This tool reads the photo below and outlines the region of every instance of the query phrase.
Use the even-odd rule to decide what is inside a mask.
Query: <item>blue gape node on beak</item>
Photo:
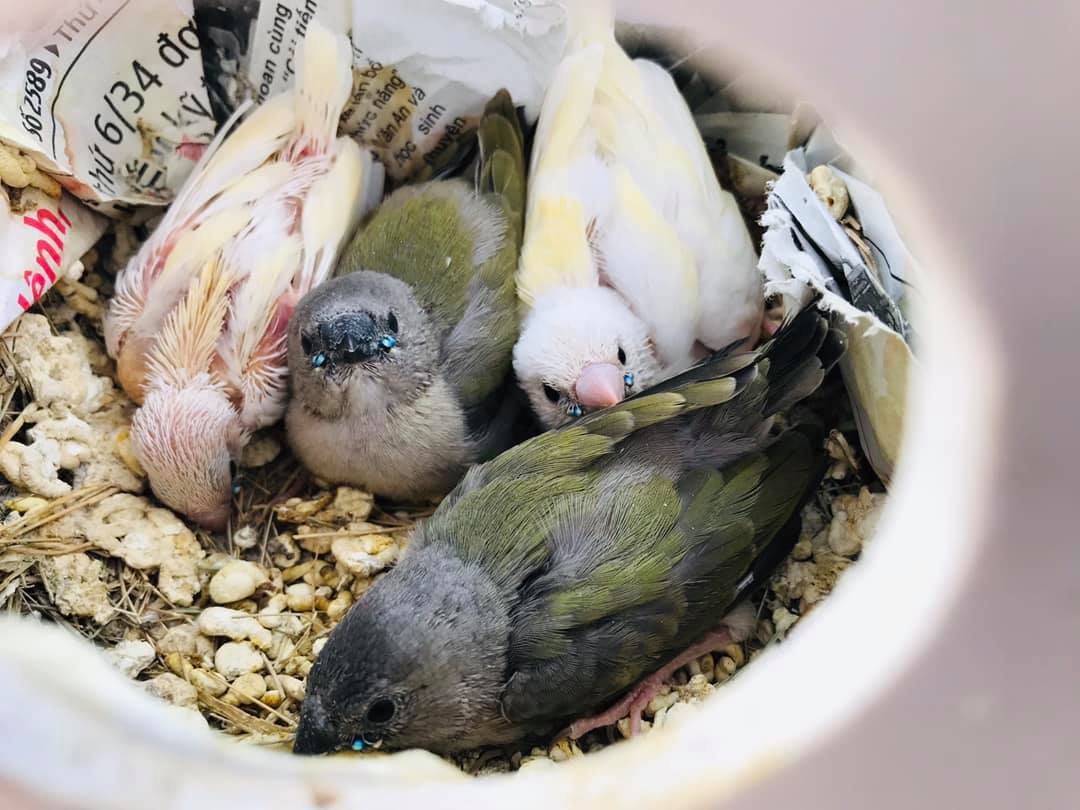
[[[397,346],[398,341],[368,312],[352,312],[338,315],[319,324],[316,331],[301,335],[303,349],[313,368],[322,368],[340,364],[351,364],[366,361],[380,354],[385,354]]]
[[[344,314],[319,325],[319,333],[326,347],[339,361],[348,363],[361,361],[370,357],[378,350],[378,341],[377,326],[374,319],[370,314],[365,312]]]

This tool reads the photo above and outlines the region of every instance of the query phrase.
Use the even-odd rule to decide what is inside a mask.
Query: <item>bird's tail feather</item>
[[[311,22],[300,48],[295,95],[296,112],[299,125],[299,132],[290,151],[294,155],[309,151],[326,151],[336,136],[339,120],[352,89],[352,56],[348,41],[344,36],[336,34],[318,20]]]
[[[773,469],[796,465],[804,469],[797,492],[787,492],[789,514],[784,522],[772,524],[766,535],[758,539],[761,549],[751,566],[747,576],[740,583],[736,598],[748,596],[764,585],[791,551],[801,533],[803,508],[814,495],[828,465],[824,449],[824,434],[821,429],[810,425],[798,425],[782,434],[764,451]],[[768,508],[768,504],[762,504],[763,508]],[[786,494],[778,491],[777,495]]]
[[[809,305],[791,320],[764,349],[768,362],[766,373],[768,380],[768,394],[764,408],[764,416],[770,416],[786,409],[810,395],[821,383],[828,372],[844,352],[846,340],[840,332],[831,328],[827,318]]]
[[[566,4],[568,38],[570,42],[585,45],[599,41],[614,40],[615,32],[615,0],[575,0]]]
[[[771,416],[812,393],[842,351],[842,337],[829,328],[827,319],[812,307],[807,307],[781,330],[771,342],[757,351],[716,355],[689,370],[608,409],[587,415],[564,430],[581,430],[619,441],[644,428],[658,425],[685,414],[690,417],[687,428],[694,439],[692,451],[701,464],[719,467],[749,450],[762,445],[771,423]]]
[[[495,195],[500,201],[509,223],[514,232],[514,245],[520,245],[522,239],[526,193],[526,165],[522,125],[509,92],[503,88],[488,103],[480,122],[478,136],[480,154],[477,172],[477,187],[481,192]]]

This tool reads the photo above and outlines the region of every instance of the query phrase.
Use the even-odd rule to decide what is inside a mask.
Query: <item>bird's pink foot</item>
[[[615,724],[625,716],[629,716],[631,737],[640,732],[642,713],[659,690],[680,668],[706,654],[739,640],[727,625],[722,625],[666,665],[641,681],[615,704],[602,713],[577,720],[567,728],[563,735],[576,739],[593,730]]]

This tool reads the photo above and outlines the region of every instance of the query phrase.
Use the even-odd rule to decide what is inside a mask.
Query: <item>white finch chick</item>
[[[383,170],[370,153],[336,132],[340,115],[352,86],[351,51],[346,39],[313,22],[297,54],[297,81],[294,89],[267,100],[229,134],[233,117],[208,149],[149,240],[119,276],[105,323],[107,350],[117,361],[119,381],[140,407],[132,421],[132,446],[159,500],[204,526],[220,530],[227,522],[232,489],[232,466],[253,431],[277,421],[283,414],[287,392],[286,327],[299,298],[331,275],[340,248],[365,212],[382,197]]]
[[[624,397],[684,370],[710,351],[758,336],[762,314],[762,284],[753,245],[734,197],[721,189],[692,115],[669,74],[651,61],[630,59],[615,40],[610,1],[571,3],[568,48],[545,98],[534,143],[529,183],[525,238],[518,276],[518,293],[528,311],[514,353],[514,369],[541,422],[552,428],[590,411],[611,406]]]

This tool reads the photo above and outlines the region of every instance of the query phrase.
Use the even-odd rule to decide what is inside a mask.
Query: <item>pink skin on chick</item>
[[[146,395],[142,407],[135,413],[130,438],[137,458],[147,473],[152,490],[164,504],[210,530],[222,531],[227,525],[232,493],[231,460],[237,457],[246,437],[236,412],[225,393],[210,381],[209,375],[200,375],[201,379],[182,388],[166,384],[153,387]]]
[[[590,410],[597,410],[615,405],[624,398],[624,371],[610,363],[590,363],[582,369],[574,388],[578,403]]]

